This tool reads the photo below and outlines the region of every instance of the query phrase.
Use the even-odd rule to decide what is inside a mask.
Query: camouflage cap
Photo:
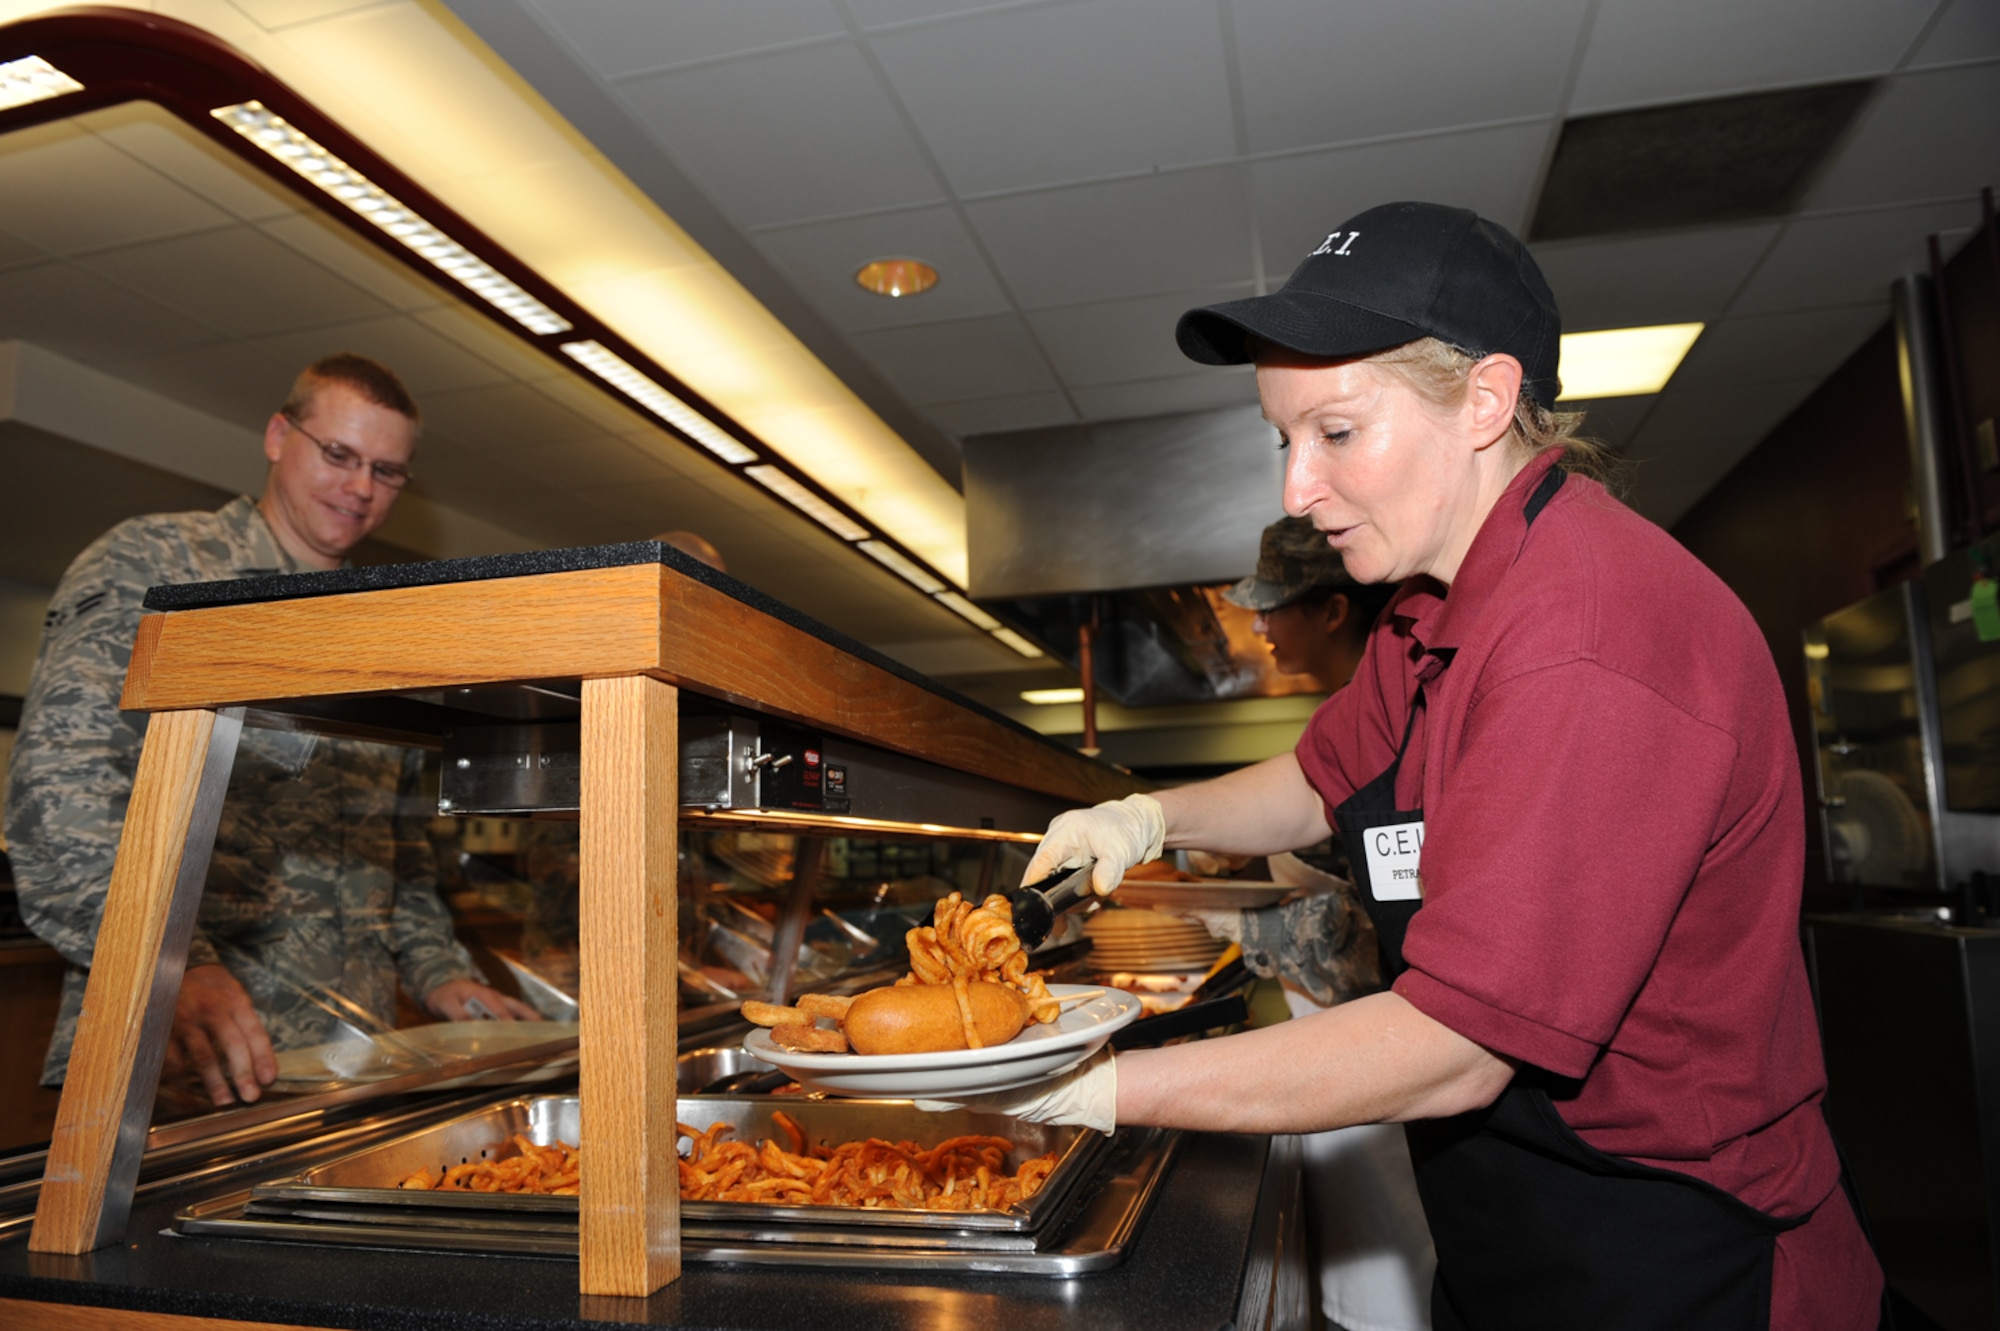
[[[1256,611],[1269,611],[1291,603],[1316,590],[1350,586],[1355,582],[1345,570],[1339,554],[1329,545],[1325,534],[1316,529],[1310,519],[1287,517],[1267,526],[1262,534],[1259,562],[1255,574],[1243,579],[1222,594],[1232,603]]]

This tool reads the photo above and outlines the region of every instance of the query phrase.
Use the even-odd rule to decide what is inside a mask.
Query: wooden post
[[[129,1211],[188,949],[242,722],[242,709],[158,712],[150,720],[116,858],[29,1243],[33,1251],[78,1254],[120,1239]]]
[[[680,1275],[679,1191],[675,1144],[677,994],[678,690],[648,676],[585,680],[582,686],[580,832],[581,1101],[580,1290],[585,1295],[647,1296]]]

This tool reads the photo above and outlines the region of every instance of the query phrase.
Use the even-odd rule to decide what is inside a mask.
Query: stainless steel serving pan
[[[1107,1138],[1086,1129],[1043,1125],[965,1111],[926,1114],[906,1101],[845,1099],[820,1101],[792,1095],[683,1098],[675,1108],[680,1121],[703,1131],[720,1121],[732,1124],[735,1139],[755,1144],[767,1137],[788,1140],[771,1122],[772,1111],[786,1111],[813,1142],[835,1144],[858,1139],[910,1140],[927,1147],[966,1133],[1002,1136],[1015,1142],[1009,1168],[1053,1150],[1059,1158],[1044,1187],[1017,1210],[960,1212],[873,1209],[849,1206],[776,1206],[750,1203],[682,1202],[682,1221],[708,1235],[782,1238],[790,1225],[837,1231],[843,1227],[1031,1235],[1067,1208],[1071,1195],[1103,1154]],[[539,1145],[578,1141],[580,1102],[575,1096],[539,1096],[507,1101],[357,1152],[253,1189],[251,1203],[262,1214],[307,1203],[375,1217],[353,1223],[389,1223],[389,1216],[460,1213],[468,1217],[563,1220],[573,1227],[578,1205],[574,1197],[402,1190],[396,1184],[420,1170],[434,1174],[450,1165],[513,1155],[516,1133]]]

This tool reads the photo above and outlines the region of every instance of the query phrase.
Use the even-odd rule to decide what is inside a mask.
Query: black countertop
[[[77,1258],[29,1253],[24,1232],[0,1242],[0,1298],[367,1331],[533,1331],[617,1324],[741,1331],[788,1331],[838,1324],[841,1331],[916,1331],[943,1326],[1005,1327],[1009,1331],[1088,1327],[1095,1331],[1209,1331],[1234,1324],[1270,1138],[1191,1134],[1125,1261],[1114,1269],[1069,1279],[948,1273],[838,1273],[815,1269],[687,1265],[681,1279],[646,1299],[585,1299],[577,1293],[574,1261],[347,1250],[166,1234],[177,1208],[226,1190],[214,1183],[138,1203],[124,1242]]]

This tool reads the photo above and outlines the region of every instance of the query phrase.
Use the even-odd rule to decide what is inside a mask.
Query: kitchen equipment
[[[1095,861],[1086,861],[1081,867],[1061,870],[1033,884],[1024,886],[1009,895],[1015,933],[1024,948],[1032,950],[1049,937],[1058,917],[1079,905],[1096,899],[1091,887],[1091,875]]]
[[[677,1060],[677,1093],[681,1096],[722,1093],[722,1084],[774,1073],[776,1069],[750,1055],[739,1046],[729,1045],[689,1050],[679,1054]]]
[[[1005,1045],[986,1048],[894,1055],[814,1054],[781,1049],[761,1027],[745,1037],[744,1048],[755,1057],[790,1072],[806,1089],[844,1096],[918,1096],[935,1099],[950,1099],[1015,1088],[1051,1078],[1079,1064],[1141,1013],[1138,997],[1119,990],[1060,984],[1048,987],[1056,998],[1087,994],[1095,995],[1065,1009],[1054,1024],[1033,1025]]]
[[[1970,598],[1979,557],[1990,561],[2000,547],[1990,543],[1953,554],[1925,571],[1924,580],[1888,589],[1806,627],[1803,637],[1807,689],[1818,761],[1815,765],[1829,882],[1939,896],[1959,893],[1977,876],[2000,872],[1999,777],[2000,731],[1988,721],[2000,712],[2000,645],[1980,639]]]

